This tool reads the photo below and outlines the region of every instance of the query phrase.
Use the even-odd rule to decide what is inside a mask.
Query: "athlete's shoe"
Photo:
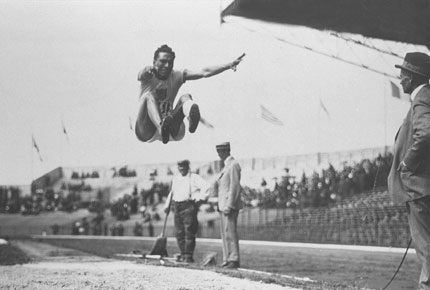
[[[223,267],[223,268],[230,269],[236,269],[240,267],[240,263],[237,261],[230,261],[224,266]]]
[[[197,104],[193,104],[190,109],[189,118],[188,116],[189,122],[189,131],[190,133],[194,133],[196,130],[200,120],[200,114],[199,107]]]
[[[195,262],[193,258],[191,257],[186,256],[186,257],[183,258],[183,261],[186,263],[194,263]]]
[[[161,125],[161,132],[162,142],[165,144],[167,144],[170,138],[170,132],[173,120],[171,115],[168,115],[162,120]]]

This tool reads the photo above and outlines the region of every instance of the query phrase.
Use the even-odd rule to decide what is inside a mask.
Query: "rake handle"
[[[161,236],[164,237],[165,235],[165,231],[167,222],[167,218],[168,218],[169,213],[170,212],[166,213],[163,226]]]

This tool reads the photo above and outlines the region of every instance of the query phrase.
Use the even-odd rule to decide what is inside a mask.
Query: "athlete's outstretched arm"
[[[146,66],[145,68],[138,73],[138,81],[146,81],[150,79],[154,76],[154,70],[153,66]]]
[[[196,80],[198,79],[210,77],[221,73],[229,69],[231,69],[235,71],[237,66],[242,60],[245,55],[246,54],[242,54],[241,56],[236,59],[232,62],[222,65],[206,67],[198,71],[185,70],[184,76],[184,80]]]

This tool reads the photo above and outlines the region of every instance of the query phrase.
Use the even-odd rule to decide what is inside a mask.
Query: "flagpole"
[[[320,153],[320,121],[321,103],[320,105],[321,99],[321,89],[319,92],[319,100],[316,102],[318,107],[317,118],[317,164],[319,168],[320,162],[320,161],[318,157]]]
[[[61,155],[60,159],[61,163],[61,167],[64,167],[67,162],[70,151],[70,141],[66,128],[64,121],[64,113],[61,118],[61,127],[62,125],[61,131],[62,129],[61,138],[61,144],[60,142],[61,149],[60,153]],[[66,158],[66,162],[65,160]]]
[[[383,107],[384,111],[384,155],[386,155],[387,147],[387,103],[386,90],[385,77],[383,80],[383,85],[384,103]]]
[[[64,142],[63,132],[62,131],[60,134],[60,167],[64,167],[64,163],[63,165],[64,160],[63,157],[64,153],[63,149],[64,151],[64,146],[63,142]],[[63,115],[61,118],[61,126],[62,126],[61,130],[63,131],[64,129]]]
[[[33,150],[34,144],[33,143],[34,137],[32,132],[31,134],[31,142],[30,146],[31,160],[31,175],[30,190],[30,194],[32,194],[32,186],[34,179],[34,163]]]

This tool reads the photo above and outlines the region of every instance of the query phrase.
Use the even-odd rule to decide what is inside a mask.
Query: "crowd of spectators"
[[[69,186],[68,190],[61,190],[56,191],[52,188],[42,189],[34,189],[32,194],[23,196],[21,190],[17,187],[0,187],[0,213],[20,213],[23,215],[37,215],[43,212],[60,211],[72,212],[77,210],[80,208],[88,208],[91,212],[99,211],[94,208],[95,205],[88,201],[83,202],[81,193],[88,188],[81,186],[74,186],[76,187]]]
[[[112,168],[113,172],[113,177],[136,177],[137,175],[136,171],[134,170],[129,169],[127,166],[123,166],[118,170],[114,167]]]
[[[112,203],[110,208],[112,215],[118,220],[127,220],[131,217],[129,216],[140,212],[144,220],[147,219],[148,212],[153,211],[157,208],[156,206],[163,201],[163,198],[168,196],[169,190],[169,184],[160,182],[154,182],[152,186],[149,190],[142,189],[139,196],[137,187],[135,186],[131,195],[127,194]],[[155,215],[156,218],[158,213],[154,213],[151,215]]]
[[[304,174],[298,178],[289,174],[289,170],[285,168],[285,174],[280,181],[277,181],[273,189],[267,188],[265,179],[262,179],[261,188],[253,188],[245,187],[244,192],[245,202],[247,206],[259,206],[267,208],[286,207],[297,208],[320,207],[332,206],[359,193],[387,186],[387,179],[392,161],[392,154],[388,153],[384,156],[380,155],[373,160],[365,159],[351,166],[344,162],[342,170],[337,170],[331,165],[319,173],[315,171],[310,177]]]
[[[131,195],[129,194],[124,195],[123,197],[118,199],[118,200],[111,204],[110,209],[112,216],[114,216],[118,221],[127,220],[131,217],[129,216],[135,214],[138,212],[139,200],[137,187],[135,186]]]
[[[67,182],[62,182],[61,186],[61,190],[66,190],[76,192],[88,192],[92,190],[92,189],[91,185],[87,184],[83,181],[79,182],[81,183],[74,183],[70,182],[66,183]]]
[[[12,186],[0,186],[0,213],[16,213],[20,212],[21,208],[20,198],[21,192],[20,188]]]
[[[71,179],[81,179],[94,178],[98,178],[100,177],[98,171],[86,172],[81,172],[81,174],[75,171],[73,171],[71,175]]]
[[[403,246],[407,233],[407,221],[404,207],[391,204],[385,189],[388,175],[393,156],[389,153],[371,160],[365,159],[354,164],[345,163],[339,170],[330,165],[320,172],[314,172],[310,175],[292,176],[287,168],[283,177],[275,180],[275,185],[269,188],[266,181],[262,179],[260,188],[244,187],[244,200],[247,207],[258,207],[262,209],[280,208],[293,209],[292,214],[285,215],[280,219],[272,221],[272,225],[282,225],[283,240],[331,243],[375,245]],[[138,192],[137,185],[133,191],[109,205],[111,213],[116,221],[108,224],[104,217],[106,205],[101,202],[102,198],[89,203],[88,207],[90,211],[96,213],[95,217],[77,221],[73,224],[71,233],[75,235],[87,234],[98,235],[124,235],[124,225],[120,222],[129,220],[131,215],[140,214],[142,220],[136,221],[128,233],[137,236],[148,235],[153,236],[154,232],[153,222],[161,219],[156,206],[168,195],[169,183],[157,182],[157,171],[150,174],[153,185],[151,189]],[[81,192],[91,190],[83,180],[79,183],[73,182],[63,183],[58,193],[51,189],[37,190],[30,196],[22,197],[19,188],[9,187],[0,187],[0,212],[20,212],[24,214],[38,214],[43,211],[60,210],[73,211],[81,206]],[[136,173],[123,167],[113,175],[127,177]],[[78,174],[74,172],[75,178],[97,178],[95,172]],[[59,226],[54,224],[51,229],[53,233],[59,233]],[[384,189],[376,195],[375,189]]]
[[[259,235],[268,238],[272,235],[276,240],[306,242],[390,246],[404,246],[408,239],[406,212],[404,206],[396,205],[391,202],[386,189],[386,182],[392,160],[392,154],[387,154],[371,160],[366,159],[352,165],[345,163],[339,170],[330,165],[320,172],[315,172],[309,176],[304,174],[300,177],[292,176],[286,168],[284,176],[277,181],[274,187],[268,188],[267,183],[263,178],[260,189],[245,187],[245,202],[248,207],[258,207],[262,210],[278,209],[283,208],[289,213],[278,219],[266,221],[264,228],[252,233],[250,237],[254,238]],[[73,234],[111,235],[120,236],[125,234],[139,236],[154,236],[154,230],[153,222],[160,220],[160,215],[157,210],[159,205],[168,194],[169,184],[158,182],[155,178],[151,189],[138,191],[136,186],[131,194],[127,194],[109,206],[115,221],[108,224],[103,218],[103,214],[90,221],[80,220],[73,228]],[[140,214],[140,218],[131,224],[126,225],[121,222],[136,214]],[[241,231],[248,231],[256,227],[242,227]],[[156,172],[150,176],[156,177]]]
[[[409,239],[409,235],[406,208],[404,205],[395,205],[391,202],[387,191],[366,193],[354,200],[350,200],[344,204],[329,208],[309,208],[304,210],[296,211],[279,219],[272,221],[269,225],[282,227],[282,237],[275,237],[284,241],[299,242],[331,243],[365,245],[402,247],[406,246]]]
[[[79,207],[79,203],[81,199],[80,195],[74,192],[70,192],[66,195],[63,191],[55,192],[53,189],[49,188],[45,190],[37,189],[30,195],[22,196],[21,190],[17,187],[0,187],[0,212],[9,213],[20,213],[24,215],[36,215],[42,212],[47,212],[57,210],[71,211],[75,210]]]
[[[124,233],[124,229],[122,224],[118,222],[130,219],[131,215],[140,214],[141,221],[136,221],[133,230],[133,234],[136,236],[142,236],[144,232],[145,223],[146,224],[148,236],[154,236],[154,229],[153,222],[161,220],[160,214],[158,212],[158,206],[162,201],[162,196],[167,196],[169,188],[167,184],[154,182],[152,188],[148,190],[140,190],[140,197],[136,186],[131,195],[126,194],[111,205],[110,209],[112,216],[116,218],[116,222],[111,225],[111,235],[120,235]]]
[[[108,235],[109,231],[108,224],[104,220],[104,214],[100,212],[95,215],[94,217],[89,220],[86,216],[79,220],[75,221],[72,225],[71,234],[74,235]],[[55,225],[51,226],[53,234],[58,234],[60,229],[59,225],[53,224]],[[115,232],[115,235],[118,235],[117,232]],[[111,228],[111,236],[112,234],[112,230]],[[70,233],[65,233],[68,234]]]

